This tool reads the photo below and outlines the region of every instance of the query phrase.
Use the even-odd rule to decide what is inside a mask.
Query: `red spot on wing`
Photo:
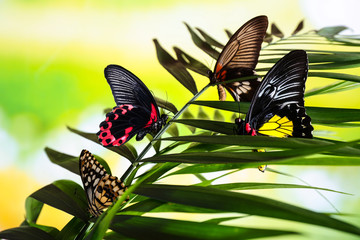
[[[124,135],[117,139],[116,138],[111,132],[110,129],[111,129],[113,125],[113,121],[118,119],[121,115],[125,115],[128,111],[130,111],[134,108],[133,105],[128,104],[125,104],[118,106],[113,109],[112,112],[112,117],[111,114],[107,116],[104,122],[100,124],[100,131],[98,135],[99,140],[102,145],[105,146],[119,146],[123,144],[127,141],[130,132],[132,131],[133,127],[129,127],[124,130]],[[116,121],[115,124],[116,126]]]
[[[115,140],[116,141],[113,141],[112,145],[115,146],[119,146],[126,142],[129,136],[129,133],[132,131],[133,127],[130,127],[125,129],[125,134],[121,137],[120,138]]]
[[[145,127],[149,127],[150,126],[155,122],[157,122],[157,116],[158,118],[157,110],[153,104],[151,104],[151,113],[150,118],[148,122]]]
[[[250,133],[251,129],[250,124],[248,123],[246,123],[245,129],[247,133]]]
[[[107,122],[107,126],[105,129],[102,125],[100,128],[101,134],[100,132],[99,139],[100,141],[103,146],[107,146],[109,145],[116,140],[114,136],[111,134],[110,130],[112,126],[112,124],[111,122]]]
[[[221,80],[225,80],[226,79],[226,75],[227,71],[225,69],[221,74],[220,78]]]
[[[126,114],[127,111],[131,111],[134,108],[133,105],[128,104],[124,104],[122,105],[121,105],[113,109],[112,111],[114,114],[117,110],[121,110],[121,113],[119,113],[123,115]]]
[[[222,68],[223,67],[222,64],[218,63],[216,66],[215,71],[215,73],[219,73],[219,72]]]

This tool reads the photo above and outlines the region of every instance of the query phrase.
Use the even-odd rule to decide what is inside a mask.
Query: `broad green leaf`
[[[331,27],[325,27],[315,32],[320,35],[328,38],[332,38],[336,35],[343,31],[344,30],[348,29],[347,27],[343,26],[335,26]]]
[[[160,151],[160,154],[163,154],[173,150],[174,149],[185,144],[187,144],[187,142],[175,142],[173,143],[172,143],[164,148]]]
[[[312,107],[306,107],[306,111],[309,116],[311,116],[312,121],[313,123],[326,124],[333,124],[347,122],[356,122],[360,121],[360,109],[340,108],[332,108]]]
[[[294,158],[287,160],[264,162],[262,163],[268,163],[274,165],[309,166],[360,166],[360,157],[354,157],[332,156],[320,155],[318,156],[305,157]],[[254,168],[258,166],[260,162],[254,163],[249,162],[247,163],[233,163],[203,164],[195,164],[176,171],[169,174],[169,175],[180,174],[187,174],[202,173],[218,171],[236,169]]]
[[[77,157],[65,154],[54,150],[50,148],[46,147],[44,150],[51,162],[52,162],[78,175],[79,175],[79,157]]]
[[[57,228],[49,226],[37,224],[35,223],[30,223],[27,225],[21,225],[20,227],[24,226],[28,226],[37,228],[55,237],[56,236],[59,234],[59,230]]]
[[[185,24],[187,28],[190,33],[192,39],[195,45],[198,47],[210,56],[215,59],[217,59],[219,56],[219,52],[215,50],[212,46],[200,38],[194,31],[187,23],[183,23]]]
[[[304,24],[304,20],[301,20],[295,29],[292,33],[291,35],[295,35],[296,34],[303,29]]]
[[[280,163],[270,163],[273,164],[296,165],[313,166],[360,166],[360,157],[353,157],[333,156],[325,156],[321,155],[319,156],[303,158],[296,158],[289,160],[285,160]]]
[[[244,163],[221,163],[219,164],[193,164],[183,168],[170,173],[167,176],[175,175],[180,174],[186,174],[203,173],[220,171],[227,170],[235,169],[239,169],[239,170],[251,167],[255,167],[259,164],[254,164],[248,163],[250,164]]]
[[[279,38],[283,38],[284,36],[284,35],[279,29],[274,22],[273,24],[272,22],[271,27],[271,34]]]
[[[127,215],[131,213],[131,215],[141,215],[147,212],[150,212],[160,206],[164,204],[164,202],[152,199],[145,199],[147,200],[140,201],[124,209],[120,212],[117,213],[119,214],[123,214]]]
[[[140,161],[149,162],[167,162],[190,163],[203,163],[201,164],[210,163],[249,163],[272,164],[280,164],[285,162],[287,164],[292,162],[296,159],[303,159],[304,156],[307,156],[320,153],[355,145],[359,140],[349,142],[343,142],[330,145],[322,146],[314,146],[311,148],[304,148],[280,151],[266,152],[240,152],[236,153],[232,152],[209,152],[187,153],[170,154],[164,155],[159,155],[148,158],[143,159]],[[356,157],[350,158],[349,156],[347,162],[351,162],[355,165],[359,164],[360,157]]]
[[[360,87],[360,84],[348,81],[342,81],[340,82],[335,83],[319,88],[313,89],[309,91],[306,92],[305,97],[309,97],[310,96],[323,94],[334,93],[342,91],[345,91],[353,89]]]
[[[299,188],[312,189],[328,191],[344,194],[349,194],[339,191],[331,190],[331,189],[315,187],[311,186],[294,184],[287,184],[271,183],[251,182],[243,182],[239,183],[230,183],[226,184],[210,185],[210,187],[211,187],[224,190],[248,190],[269,189],[278,189]]]
[[[54,150],[50,148],[46,147],[45,151],[51,162],[52,162],[74,173],[78,175],[80,175],[79,168],[79,157],[77,157],[65,154]],[[94,156],[99,163],[104,167],[109,174],[111,174],[111,171],[106,161],[100,157],[96,155],[94,155]]]
[[[162,202],[164,203],[151,211],[152,213],[171,212],[190,213],[223,213],[224,211],[217,210],[192,206],[174,203],[168,202]],[[156,201],[158,200],[152,199],[148,199],[151,200]]]
[[[360,56],[360,52],[354,52],[334,51],[325,52],[313,51],[315,52],[309,51],[308,54],[310,64],[315,63],[320,63],[329,62],[336,63],[354,61],[358,60]]]
[[[89,226],[89,222],[85,222],[82,220],[76,217],[73,217],[63,228],[56,237],[57,240],[62,240],[77,239],[81,239]]]
[[[331,41],[335,43],[339,43],[343,46],[358,47],[360,46],[360,40],[358,36],[359,35],[351,36],[342,35],[338,35],[331,39]]]
[[[29,226],[22,226],[20,227],[12,228],[4,230],[5,231],[0,232],[0,237],[1,239],[20,240],[55,240],[55,237],[54,237],[48,233],[38,228]]]
[[[220,43],[210,36],[204,31],[199,28],[194,28],[199,31],[199,32],[208,44],[212,45],[213,46],[217,47],[221,49],[225,46],[224,45]]]
[[[25,201],[26,221],[29,223],[36,223],[37,220],[41,212],[43,205],[43,203],[31,197],[27,197]]]
[[[360,66],[359,56],[359,52],[355,52],[333,51],[313,51],[309,50],[308,55],[310,64],[309,67],[312,70],[323,70],[344,69],[356,67]],[[280,52],[277,57],[262,59],[259,60],[260,63],[276,63],[281,57]],[[257,71],[266,71],[270,68],[257,68]],[[300,44],[298,43],[292,43],[295,44]],[[284,50],[286,49],[281,49]]]
[[[324,69],[341,68],[339,69],[355,67],[359,65],[359,57],[360,57],[358,52],[334,52],[314,53],[308,52],[309,64],[310,62],[309,68],[312,70],[316,69],[320,69],[320,70]],[[281,57],[282,56],[276,57],[262,59],[259,60],[260,63],[274,63],[278,62]],[[256,69],[259,71],[261,69]],[[267,68],[263,69],[266,70]]]
[[[247,228],[228,226],[220,225],[209,223],[203,223],[159,218],[151,217],[125,216],[119,215],[114,217],[114,220],[111,226],[111,229],[124,235],[130,237],[137,239],[213,239],[247,239],[263,237],[278,236],[291,234],[295,234],[295,232],[288,231]]]
[[[166,100],[161,99],[155,96],[154,97],[154,98],[156,102],[159,107],[167,110],[175,114],[176,114],[178,110],[177,109],[173,104]]]
[[[212,131],[221,133],[226,134],[234,134],[234,129],[235,125],[231,123],[226,122],[214,121],[210,120],[205,120],[179,119],[174,121],[174,122],[184,124],[195,127],[195,128],[199,128]]]
[[[157,56],[160,64],[176,79],[187,89],[194,95],[198,92],[195,81],[194,80],[190,74],[182,64],[182,63],[176,60],[166,51],[161,46],[157,40],[158,39],[153,39],[156,48]]]
[[[178,141],[187,142],[197,142],[206,144],[219,145],[229,145],[246,147],[257,148],[268,148],[289,149],[306,148],[314,146],[327,146],[331,145],[335,143],[340,143],[339,141],[335,142],[322,139],[293,138],[271,138],[271,141],[269,141],[269,137],[265,136],[256,136],[228,135],[227,136],[219,135],[205,136],[207,135],[191,135],[189,136],[184,136],[164,138],[162,140]],[[359,145],[354,145],[354,147],[346,147],[339,149],[332,149],[327,153],[330,154],[345,156],[360,156],[360,152]]]
[[[89,218],[89,213],[87,209],[87,202],[84,190],[76,183],[69,180],[59,180],[42,188],[29,196],[39,201],[77,217],[86,222]]]
[[[353,60],[338,62],[326,63],[318,64],[314,65],[310,64],[309,67],[310,70],[325,70],[342,69],[346,69],[350,68],[359,67],[360,65],[360,61],[359,59],[357,60]]]
[[[224,148],[224,145],[218,144],[208,144],[198,143],[194,143],[182,152],[210,152]]]
[[[356,75],[346,74],[342,73],[326,72],[314,72],[312,71],[308,73],[309,78],[310,77],[317,77],[328,78],[333,79],[350,81],[358,83],[360,82],[360,76]],[[360,58],[360,55],[359,56]]]
[[[247,217],[249,216],[244,215],[246,216],[227,217],[217,218],[210,219],[203,222],[206,223],[219,224],[225,221],[228,221],[241,218]]]
[[[136,159],[137,155],[135,151],[134,153],[135,148],[134,148],[128,143],[125,144],[118,147],[108,147],[106,148],[112,151],[113,151],[126,158],[130,161],[132,162]],[[95,133],[88,133],[77,130],[70,127],[67,127],[70,131],[79,135],[98,144],[100,144],[97,136]]]
[[[320,124],[334,124],[346,122],[355,122],[360,121],[360,109],[338,108],[313,107],[308,107],[307,105],[306,109],[307,113],[311,118],[313,123]],[[240,102],[241,103],[226,101],[195,101],[191,103],[193,104],[215,108],[219,109],[231,111],[235,112],[239,112],[239,108],[241,113],[247,113],[250,103]]]
[[[187,68],[208,78],[210,69],[202,63],[197,60],[184,52],[180,49],[176,47],[173,48],[177,56],[177,59]]]
[[[231,192],[213,188],[203,187],[189,186],[169,185],[157,184],[155,185],[143,185],[136,189],[136,193],[162,201],[166,201],[195,206],[213,209],[217,209],[230,212],[235,212],[287,220],[327,227],[333,229],[358,235],[360,235],[360,229],[355,226],[328,216],[324,214],[312,211],[299,207],[279,201],[268,198],[247,194],[235,192]],[[207,202],[203,200],[207,198]]]

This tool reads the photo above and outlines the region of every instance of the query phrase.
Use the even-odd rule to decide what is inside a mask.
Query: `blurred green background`
[[[275,22],[285,34],[289,35],[301,19],[305,19],[305,30],[318,29],[324,26],[345,25],[353,30],[344,33],[360,34],[360,23],[357,11],[360,6],[358,1],[344,1],[276,0],[272,1],[258,0],[191,1],[187,0],[177,1],[109,1],[50,1],[36,0],[32,1],[0,0],[0,148],[0,188],[2,192],[0,200],[0,230],[17,226],[23,221],[25,198],[35,190],[57,179],[70,179],[81,183],[77,176],[50,163],[42,149],[47,146],[72,155],[78,155],[82,149],[86,148],[97,154],[103,153],[116,175],[121,175],[129,164],[124,160],[120,160],[100,147],[66,131],[66,125],[90,132],[97,132],[99,122],[103,120],[103,109],[115,106],[113,98],[103,75],[103,69],[109,64],[115,63],[124,66],[142,79],[155,95],[171,102],[180,108],[191,98],[191,94],[178,83],[158,63],[152,39],[156,37],[169,52],[175,44],[213,69],[215,62],[194,46],[183,22],[203,29],[224,43],[228,40],[223,30],[227,28],[233,32],[252,17],[263,14],[268,15],[270,23]],[[297,175],[313,185],[354,193],[356,196],[341,196],[329,193],[327,197],[342,212],[360,210],[359,191],[351,192],[357,188],[348,182],[358,183],[359,168],[320,168],[314,169],[303,168],[295,170]],[[356,108],[360,106],[359,89],[307,99],[306,105],[334,107]],[[278,197],[322,211],[334,211],[319,195],[308,190],[300,191],[284,190],[270,193]],[[49,208],[47,217],[42,215],[39,220],[60,228],[69,220],[68,215]],[[358,128],[337,129],[325,128],[315,130],[325,130],[339,140],[351,140],[360,136]],[[265,181],[280,178],[270,174],[260,174],[255,171],[239,176],[239,180]],[[217,100],[216,88],[210,88],[201,99]],[[319,86],[327,81],[313,78],[307,83],[307,90]],[[199,89],[208,83],[209,79],[193,74]],[[359,69],[352,69],[351,74],[360,74]]]

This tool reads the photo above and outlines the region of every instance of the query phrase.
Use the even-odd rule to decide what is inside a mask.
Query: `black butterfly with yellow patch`
[[[311,124],[311,118],[305,113],[304,100],[305,83],[307,78],[308,68],[308,62],[307,53],[302,50],[294,50],[287,54],[274,65],[265,76],[251,102],[249,110],[246,116],[245,120],[239,119],[234,120],[237,126],[237,134],[242,135],[265,135],[275,137],[291,137],[312,138],[312,134],[313,128]]]
[[[225,46],[219,56],[215,66],[214,72],[209,71],[209,76],[211,83],[216,83],[248,76],[254,76],[255,72],[254,70],[257,64],[260,50],[261,50],[261,45],[265,36],[268,24],[268,20],[266,16],[257,16],[247,22],[234,33]],[[258,78],[254,77],[253,79],[220,84],[218,86],[219,100],[224,101],[226,98],[226,92],[224,86],[230,94],[231,94],[235,101],[241,101],[239,100],[250,102],[254,94],[260,83]]]
[[[86,150],[82,150],[79,159],[79,166],[80,174],[86,194],[87,199],[89,208],[89,212],[94,216],[97,217],[102,214],[104,209],[110,206],[117,198],[123,194],[126,188],[123,182],[118,179],[118,178],[107,173],[105,169],[95,158],[90,152]]]

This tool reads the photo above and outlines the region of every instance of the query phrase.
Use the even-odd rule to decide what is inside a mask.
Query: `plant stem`
[[[122,176],[120,181],[124,181],[131,172],[139,163],[139,162],[145,155],[150,149],[152,146],[154,141],[158,140],[165,131],[170,127],[174,120],[175,120],[188,108],[190,104],[198,98],[207,88],[211,86],[210,82],[208,85],[207,85],[192,97],[192,99],[183,106],[174,116],[164,127],[160,130],[148,144],[138,156]]]

